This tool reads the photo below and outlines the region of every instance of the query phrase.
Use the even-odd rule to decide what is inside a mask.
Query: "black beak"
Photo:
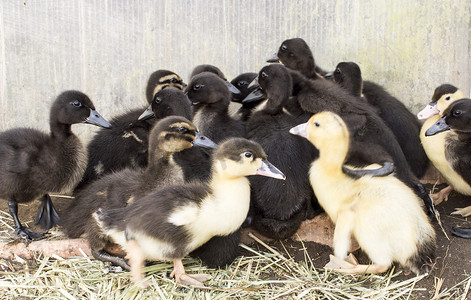
[[[431,136],[441,132],[446,131],[451,129],[445,121],[445,117],[442,117],[436,121],[425,133],[425,136]]]
[[[205,136],[197,132],[196,135],[195,139],[192,144],[194,145],[192,146],[197,146],[214,149],[215,148],[217,147],[217,144]]]
[[[241,103],[244,104],[251,103],[255,102],[260,101],[266,98],[263,92],[260,88],[257,88],[244,98]]]
[[[150,104],[147,108],[138,118],[138,120],[146,120],[155,117],[155,115],[153,111],[152,110],[152,104]]]
[[[330,72],[324,75],[325,80],[326,79],[330,80],[334,80],[333,72]]]
[[[279,63],[279,59],[276,53],[274,55],[266,60],[266,62],[273,63]]]
[[[351,169],[343,165],[342,167],[342,171],[346,174],[354,178],[359,178],[363,176],[368,175],[375,177],[383,177],[388,175],[394,172],[395,168],[393,163],[391,162],[385,162],[381,168],[371,170],[369,169]]]
[[[226,80],[226,84],[231,92],[234,94],[240,94],[240,90],[235,87],[231,82],[227,81]]]
[[[112,127],[110,123],[103,118],[99,113],[92,109],[90,109],[90,113],[89,117],[83,122],[99,126],[105,128],[110,128]]]

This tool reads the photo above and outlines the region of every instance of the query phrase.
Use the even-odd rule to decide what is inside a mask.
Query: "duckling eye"
[[[174,78],[171,78],[170,81],[171,83],[175,83],[178,81]]]
[[[264,72],[261,73],[262,78],[265,78],[269,76]]]
[[[453,116],[458,116],[462,114],[462,111],[460,110],[455,110],[457,111],[453,111]]]
[[[241,87],[247,85],[247,82],[245,81],[240,81],[236,83],[238,84],[237,85]]]
[[[250,158],[254,155],[250,152],[245,152],[244,155],[245,157]]]
[[[448,96],[444,99],[446,100],[450,100],[451,98],[452,97]]]
[[[336,74],[340,74],[341,72],[339,68],[336,68],[335,72]]]
[[[320,127],[320,124],[317,122],[312,123],[317,127]]]
[[[159,103],[162,102],[162,98],[158,97],[156,97],[154,101],[157,105]]]
[[[81,107],[82,105],[82,103],[80,101],[76,100],[72,103],[75,107]]]
[[[185,133],[189,130],[185,127],[179,127],[178,130],[179,133]]]
[[[280,48],[282,52],[283,50],[283,52],[287,50],[287,46],[286,45],[282,45]]]
[[[200,84],[195,84],[192,89],[195,91],[199,90],[201,88],[205,86]]]

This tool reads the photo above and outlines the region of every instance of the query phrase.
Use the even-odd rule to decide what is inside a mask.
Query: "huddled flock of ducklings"
[[[149,107],[134,110],[114,118],[109,123],[97,113],[91,100],[79,91],[65,91],[56,98],[50,112],[50,135],[28,128],[16,128],[0,133],[0,197],[6,200],[18,235],[26,239],[41,239],[45,234],[28,231],[17,218],[18,204],[41,198],[42,204],[36,221],[47,230],[60,222],[69,238],[87,236],[94,257],[130,270],[134,281],[144,285],[143,268],[146,260],[168,260],[174,263],[173,275],[179,283],[202,286],[208,275],[185,273],[181,259],[188,254],[201,258],[208,266],[217,267],[230,263],[237,255],[241,227],[251,227],[268,237],[282,240],[294,234],[302,222],[324,210],[335,224],[333,240],[334,254],[326,267],[345,273],[385,272],[394,261],[416,273],[427,272],[434,259],[435,233],[430,221],[434,204],[419,180],[426,172],[430,159],[451,186],[432,196],[435,205],[444,200],[452,189],[471,196],[471,161],[470,157],[471,129],[471,103],[457,87],[447,84],[437,87],[429,105],[417,115],[419,119],[428,118],[423,125],[403,104],[375,83],[362,80],[360,68],[353,62],[340,62],[332,73],[328,73],[316,66],[312,53],[304,39],[294,38],[283,42],[275,56],[258,73],[243,73],[229,82],[218,68],[210,65],[200,65],[193,70],[188,86],[176,73],[160,69],[150,76],[146,91]],[[71,130],[71,125],[85,122],[103,127],[85,149]],[[73,190],[75,198],[60,219],[48,194]],[[372,261],[372,265],[361,265],[348,253],[352,234]],[[117,243],[128,254],[123,258],[107,251],[107,245]],[[453,228],[455,235],[471,238],[471,228]],[[240,109],[231,116],[229,109],[230,101],[240,103]],[[471,206],[456,212],[464,216],[471,215]]]

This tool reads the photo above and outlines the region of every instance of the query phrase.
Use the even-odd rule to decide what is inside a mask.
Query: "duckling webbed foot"
[[[342,260],[330,254],[330,260],[328,264],[323,268],[330,269],[343,274],[377,274],[382,273],[388,270],[389,266],[383,265],[374,264],[370,265],[363,265],[359,264],[354,256],[351,253],[346,260]]]
[[[453,227],[452,230],[452,234],[459,237],[464,238],[470,239],[471,237],[471,228],[465,228],[457,227]]]
[[[443,202],[448,200],[448,197],[450,193],[453,189],[451,186],[448,186],[444,188],[437,193],[433,194],[431,194],[431,197],[435,206]]]
[[[170,277],[175,277],[176,282],[182,284],[193,286],[197,286],[202,287],[204,286],[204,282],[212,278],[212,276],[208,274],[192,274],[190,275],[185,272],[181,259],[173,260],[174,264],[174,269],[171,274]]]
[[[49,195],[45,194],[41,200],[41,206],[40,206],[36,221],[36,224],[38,224],[43,228],[47,230],[48,230],[56,225],[60,224],[60,218],[56,210],[53,205],[52,201]]]
[[[110,262],[114,265],[115,265],[119,266],[128,271],[132,270],[131,269],[129,265],[125,259],[121,257],[111,255],[105,251],[103,250],[91,250],[93,257],[99,260],[106,262]]]
[[[471,215],[471,206],[467,206],[469,207],[461,208],[455,208],[455,211],[450,214],[452,215],[461,215],[463,217],[467,217]]]
[[[15,234],[22,238],[22,239],[29,240],[39,240],[45,237],[45,233],[35,233],[25,229],[23,225],[20,222],[17,214],[18,212],[18,207],[17,203],[12,201],[8,201],[8,204],[9,212],[12,217],[15,224]]]

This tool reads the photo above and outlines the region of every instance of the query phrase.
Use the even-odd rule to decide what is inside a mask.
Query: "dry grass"
[[[102,262],[86,257],[77,257],[66,259],[57,256],[51,257],[39,257],[27,261],[18,257],[15,261],[0,259],[0,299],[416,299],[418,292],[424,290],[415,286],[426,276],[418,276],[403,281],[396,278],[401,273],[391,269],[386,275],[344,275],[313,267],[316,258],[310,256],[304,247],[304,261],[295,261],[287,253],[283,255],[255,237],[258,244],[253,247],[241,245],[250,255],[237,258],[231,265],[224,269],[209,269],[202,267],[200,261],[188,258],[183,261],[188,273],[208,273],[212,275],[212,279],[206,282],[207,288],[197,288],[179,285],[169,276],[173,266],[169,263],[155,263],[145,268],[147,278],[151,283],[151,287],[144,289],[137,288],[131,281],[127,272],[106,273],[107,268]],[[471,275],[450,289],[441,289],[440,283],[436,285],[435,299],[466,299],[471,283]],[[11,241],[11,217],[0,209],[0,242]],[[55,232],[54,238],[61,237],[61,232]]]

